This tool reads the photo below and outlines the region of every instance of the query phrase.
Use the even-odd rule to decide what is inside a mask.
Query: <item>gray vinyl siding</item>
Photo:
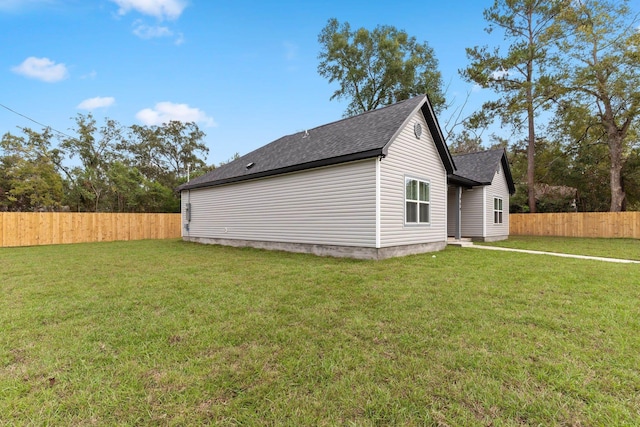
[[[487,216],[486,237],[497,236],[504,236],[509,235],[509,191],[505,176],[501,166],[500,167],[494,177],[491,186],[487,186],[486,210]],[[503,224],[494,224],[494,197],[503,198]]]
[[[349,163],[209,188],[182,192],[183,206],[189,198],[192,210],[188,233],[189,237],[250,240],[255,241],[297,243],[368,247],[376,247],[376,158],[362,161]]]
[[[380,248],[401,245],[440,242],[446,241],[447,203],[446,172],[425,120],[421,112],[417,112],[406,124],[389,146],[387,155],[380,163]],[[430,225],[404,225],[405,208],[405,176],[430,182]],[[422,129],[421,139],[417,139],[413,131],[416,120],[420,122]]]
[[[462,193],[462,200],[461,204],[462,208],[461,219],[461,237],[485,237],[483,229],[484,198],[486,187],[482,186],[471,189],[464,189]]]

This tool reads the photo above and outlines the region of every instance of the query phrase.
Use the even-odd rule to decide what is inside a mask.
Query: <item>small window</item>
[[[426,181],[410,178],[405,178],[405,223],[410,224],[426,224],[430,223],[430,184]]]
[[[494,198],[494,223],[497,224],[502,224],[503,222],[503,200],[500,198]]]

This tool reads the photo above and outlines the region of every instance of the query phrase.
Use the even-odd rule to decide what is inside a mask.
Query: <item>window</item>
[[[416,179],[409,178],[405,178],[405,223],[410,224],[428,224],[430,221],[430,185],[428,182]]]
[[[500,198],[494,198],[494,223],[497,224],[502,224],[503,222],[503,200]]]

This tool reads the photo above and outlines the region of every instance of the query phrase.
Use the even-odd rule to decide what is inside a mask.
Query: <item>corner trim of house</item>
[[[482,189],[482,213],[483,217],[482,222],[482,236],[485,237],[487,236],[487,186],[483,186]]]
[[[376,175],[375,214],[376,227],[375,232],[376,236],[376,248],[381,248],[381,167],[382,157],[376,161],[376,169],[375,171]]]
[[[404,245],[382,248],[347,246],[279,242],[257,241],[247,240],[225,239],[183,236],[183,240],[196,243],[209,244],[238,247],[248,247],[271,250],[279,250],[288,252],[305,253],[313,254],[319,256],[325,256],[349,258],[368,260],[380,260],[388,258],[432,252],[446,249],[447,241],[427,243]]]

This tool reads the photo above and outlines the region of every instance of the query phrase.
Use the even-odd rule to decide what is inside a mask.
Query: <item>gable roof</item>
[[[515,187],[506,155],[506,150],[502,148],[472,153],[455,155],[453,157],[456,167],[456,172],[449,177],[456,181],[456,178],[463,178],[459,181],[469,180],[481,185],[490,185],[499,166],[502,165],[510,194],[515,194]]]
[[[204,175],[193,179],[177,188],[184,190],[225,184],[363,159],[386,156],[388,147],[416,111],[421,110],[425,118],[441,158],[448,173],[453,173],[455,167],[427,95],[421,95],[395,104],[294,134],[282,137]]]

